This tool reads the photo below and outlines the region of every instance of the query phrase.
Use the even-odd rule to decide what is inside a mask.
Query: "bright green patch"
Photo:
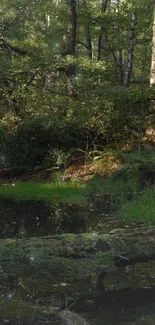
[[[61,237],[64,242],[64,243],[71,242],[72,244],[76,242],[76,238],[74,234],[70,233],[66,233],[68,234],[62,234]]]
[[[146,224],[146,225],[150,225],[155,224],[155,187],[151,187],[151,188],[146,189],[142,194],[137,196],[132,200],[128,202],[127,202],[123,205],[118,213],[118,217],[121,217],[124,221],[131,222],[139,223],[142,222]]]
[[[6,186],[0,187],[0,197],[18,200],[37,200],[50,201],[54,203],[74,203],[83,204],[83,203],[85,199],[84,195],[85,191],[85,186],[79,183],[72,182],[68,183],[63,182],[47,183],[36,183],[28,182],[26,183],[22,183],[10,184]]]

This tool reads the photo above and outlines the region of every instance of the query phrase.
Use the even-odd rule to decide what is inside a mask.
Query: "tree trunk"
[[[127,69],[125,77],[124,85],[125,87],[129,87],[130,83],[131,76],[132,72],[133,63],[134,53],[135,34],[135,30],[137,21],[136,22],[136,17],[135,13],[132,13],[131,23],[131,27],[130,38],[129,45],[128,56]]]
[[[88,55],[91,61],[92,59],[92,41],[91,40],[90,27],[88,23],[85,27],[85,34],[86,40],[86,44],[88,51]]]
[[[68,12],[68,24],[67,39],[66,50],[63,54],[66,56],[69,55],[75,58],[76,46],[76,42],[77,22],[76,4],[76,0],[67,0]],[[67,65],[69,66],[66,69],[67,83],[68,95],[71,101],[72,101],[73,98],[77,96],[74,85],[75,85],[75,80],[74,82],[75,74],[75,66],[74,62]],[[71,105],[71,103],[70,101],[69,106]]]
[[[124,74],[123,59],[122,50],[119,50],[118,52],[117,67],[116,65],[117,69],[117,76],[119,85],[123,86],[124,84]]]
[[[123,52],[121,46],[120,47],[121,41],[121,32],[119,24],[117,29],[118,45],[118,50],[116,51],[111,44],[111,43],[108,37],[108,33],[103,24],[102,24],[98,41],[98,61],[99,61],[103,60],[103,56],[104,44],[106,44],[110,51],[113,57],[116,69],[116,79],[119,85],[123,86],[124,84],[124,71],[123,56]],[[102,0],[101,7],[101,9],[102,13],[106,12],[108,3],[109,5],[111,4],[111,0]],[[116,4],[117,4],[116,9],[118,14],[119,14],[120,8],[120,1],[118,0]]]
[[[66,55],[73,55],[71,56],[75,57],[75,53],[76,39],[77,19],[76,10],[76,0],[67,0],[68,8],[68,35],[67,44]],[[70,73],[69,74],[70,76]]]
[[[153,2],[154,17],[153,26],[153,31],[152,46],[152,60],[151,65],[150,80],[150,87],[154,88],[155,86],[155,0]]]
[[[90,27],[89,22],[86,22],[85,29],[85,35],[86,43],[86,47],[88,51],[88,55],[91,61],[92,59],[92,42],[91,38]],[[84,0],[84,5],[86,12],[87,10],[87,5],[86,0]]]
[[[98,40],[98,61],[104,60],[103,59],[103,50],[104,40],[103,42],[104,34],[104,29],[102,25],[100,29],[100,34]],[[101,12],[104,13],[105,13],[107,8],[108,0],[102,0],[101,5]]]

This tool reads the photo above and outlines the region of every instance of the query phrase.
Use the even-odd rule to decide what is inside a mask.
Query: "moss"
[[[11,247],[15,247],[16,245],[16,240],[14,239],[6,239],[6,242],[10,248],[11,245]]]
[[[8,242],[3,241],[0,247],[1,259],[1,263],[4,273],[9,272],[10,267],[13,274],[23,275],[23,269],[27,270],[29,274],[34,274],[38,277],[45,275],[48,277],[53,275],[55,279],[60,280],[65,278],[74,281],[78,278],[84,275],[82,274],[89,274],[92,272],[98,272],[101,267],[107,269],[114,267],[114,252],[121,252],[124,244],[124,251],[126,246],[120,238],[114,238],[111,236],[96,236],[95,239],[93,234],[76,235],[68,234],[66,235],[49,237],[47,238],[34,238],[31,240],[20,240],[13,244],[13,248],[9,244],[8,248]]]
[[[60,235],[60,237],[56,235],[56,236],[54,237],[59,239],[60,238],[64,244],[69,243],[67,242],[74,243],[76,242],[76,235],[71,233],[66,233],[68,234],[64,234]]]
[[[54,325],[58,325],[63,324],[62,319],[58,314],[58,313],[53,312],[49,315],[45,314],[45,312],[47,308],[45,306],[41,306],[37,304],[34,304],[22,302],[18,300],[15,300],[7,301],[3,299],[0,299],[0,311],[1,309],[0,317],[0,321],[1,325],[6,324],[14,324],[27,325],[32,324],[37,325],[42,324],[42,322],[43,318],[46,322],[46,323],[50,323]]]
[[[28,281],[27,276],[30,280],[35,278],[39,288],[40,286],[40,281],[44,278],[49,281],[51,290],[56,285],[62,283],[66,284],[64,288],[59,285],[59,291],[65,292],[69,290],[67,286],[71,285],[78,292],[85,293],[92,284],[92,276],[97,277],[100,271],[104,271],[111,272],[116,270],[115,263],[115,259],[117,255],[122,254],[143,252],[147,252],[149,248],[143,238],[137,241],[137,236],[133,237],[122,237],[110,235],[104,235],[84,234],[79,235],[68,234],[42,238],[37,238],[18,240],[15,243],[7,240],[1,241],[0,246],[1,274],[0,275],[1,279],[8,277],[11,275],[16,278],[21,277],[27,281]]]
[[[20,301],[13,300],[7,301],[4,299],[0,299],[1,317],[10,318],[10,317],[14,317],[18,318],[23,314],[28,313],[32,314],[34,309],[34,307],[30,304],[27,303],[27,304]]]

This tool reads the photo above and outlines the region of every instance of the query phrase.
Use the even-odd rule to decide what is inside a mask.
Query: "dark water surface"
[[[106,293],[104,297],[98,297],[95,303],[94,309],[89,314],[88,318],[93,321],[95,325],[121,325],[125,324],[134,325],[134,324],[141,325],[155,324],[155,287],[151,288],[141,288],[133,290],[131,289],[126,289],[115,291],[110,291]]]
[[[52,235],[57,233],[70,232],[84,232],[86,228],[87,210],[73,205],[61,204],[52,204],[44,202],[38,201],[22,201],[0,200],[0,238],[27,237],[39,236]]]
[[[53,235],[59,233],[76,233],[96,231],[106,233],[107,231],[117,227],[120,223],[116,221],[114,217],[111,217],[99,210],[95,207],[92,208],[92,203],[85,207],[81,207],[73,204],[54,204],[46,202],[40,201],[20,201],[5,199],[0,199],[0,238],[28,237],[39,236]]]

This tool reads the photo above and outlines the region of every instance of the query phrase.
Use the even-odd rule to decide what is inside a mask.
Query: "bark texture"
[[[103,51],[104,53],[103,49],[105,41],[104,31],[104,27],[103,23],[105,22],[103,22],[100,28],[100,34],[98,40],[98,61],[104,60],[103,59]],[[101,3],[101,13],[105,13],[107,9],[108,1],[110,0],[102,0]]]
[[[77,24],[76,3],[76,0],[67,0],[68,10],[68,27],[67,46],[65,55],[69,55],[73,57],[74,58],[75,57],[76,47],[76,42]],[[74,88],[75,67],[74,63],[70,63],[72,64],[69,64],[67,70],[66,68],[66,73],[68,80],[68,94],[70,98],[72,98],[76,97],[76,92]]]
[[[93,57],[92,52],[92,45],[91,34],[89,20],[88,20],[85,25],[85,34],[86,46],[88,53],[88,57],[89,55],[90,60],[92,60],[92,55]],[[88,1],[84,0],[84,6],[87,13],[87,2]]]
[[[135,13],[132,13],[131,24],[130,38],[129,42],[128,59],[127,64],[127,68],[125,78],[124,85],[125,87],[129,87],[130,83],[131,76],[132,72],[133,62],[134,56],[134,52],[135,36],[135,30],[137,21]]]
[[[152,46],[152,58],[151,65],[150,80],[150,87],[154,88],[155,86],[155,1],[153,1],[154,18],[153,25],[153,31]]]

